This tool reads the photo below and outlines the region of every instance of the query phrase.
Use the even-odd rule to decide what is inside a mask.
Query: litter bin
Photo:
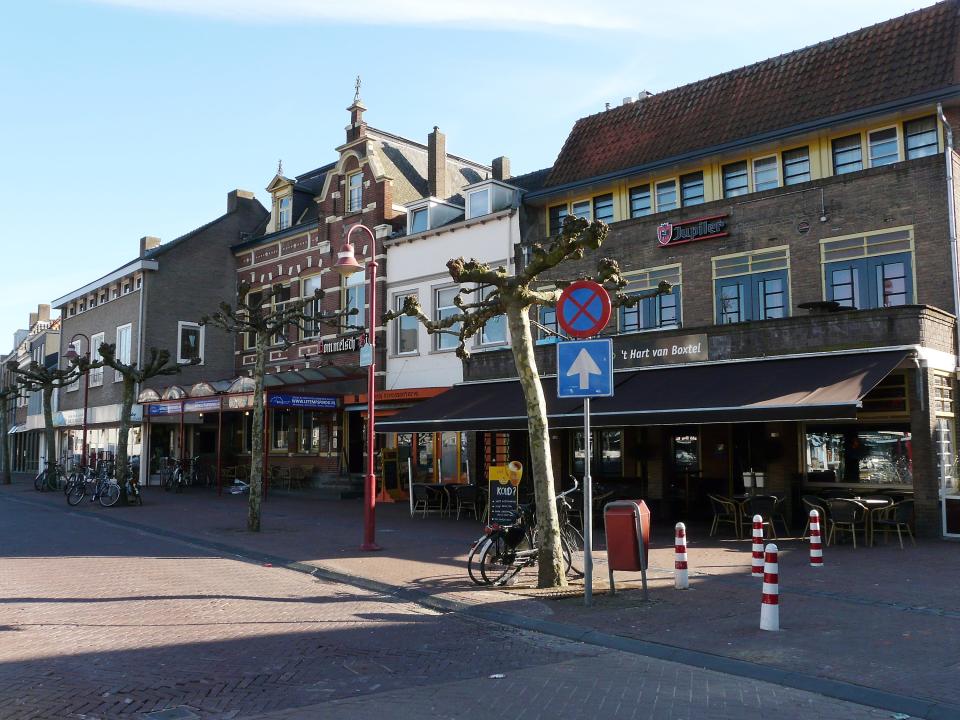
[[[648,563],[648,554],[650,531],[650,512],[643,500],[625,500],[608,503],[604,507],[604,515],[606,538],[609,579],[611,594],[615,594],[614,571],[641,571],[644,601],[648,599],[648,593],[646,571]]]

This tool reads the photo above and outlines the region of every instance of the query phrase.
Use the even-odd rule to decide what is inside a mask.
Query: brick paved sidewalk
[[[360,502],[315,500],[307,495],[274,495],[264,506],[264,532],[252,535],[244,530],[246,498],[192,490],[177,496],[149,488],[144,508],[68,508],[62,499],[16,485],[0,489],[0,495],[63,506],[63,512],[79,512],[141,525],[255,553],[267,554],[426,593],[435,599],[485,607],[617,635],[681,647],[813,676],[835,679],[904,695],[960,705],[960,685],[955,680],[958,664],[955,639],[960,635],[960,609],[955,602],[960,584],[960,545],[928,540],[901,551],[896,544],[866,549],[828,547],[823,570],[808,568],[805,545],[795,540],[781,540],[781,633],[759,632],[759,582],[749,576],[749,541],[711,541],[695,526],[688,529],[692,590],[684,592],[672,590],[672,538],[658,536],[651,554],[651,604],[642,604],[636,592],[610,597],[598,594],[596,607],[587,609],[578,598],[551,600],[520,589],[496,590],[474,588],[466,578],[465,559],[469,544],[481,531],[476,521],[442,518],[410,519],[406,505],[378,506],[378,539],[385,549],[377,554],[359,552],[361,509]],[[596,577],[607,576],[601,552]]]

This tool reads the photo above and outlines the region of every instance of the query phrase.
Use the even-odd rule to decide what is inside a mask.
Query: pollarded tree
[[[103,366],[99,361],[93,361],[83,355],[69,359],[67,368],[61,368],[56,366],[48,367],[34,361],[21,368],[15,360],[7,361],[7,369],[17,376],[17,382],[23,391],[41,392],[44,419],[44,432],[47,462],[56,462],[55,441],[55,433],[53,423],[52,398],[55,391],[78,382],[91,370]]]
[[[143,365],[135,362],[125,363],[117,358],[115,344],[102,343],[98,349],[103,365],[113,368],[123,379],[119,434],[115,467],[116,476],[120,485],[122,502],[127,503],[126,485],[125,481],[128,468],[128,437],[132,424],[131,417],[137,386],[152,377],[176,375],[181,372],[181,365],[170,362],[170,351],[150,347],[148,360]],[[138,482],[138,478],[131,477],[131,482]]]
[[[8,434],[9,428],[8,415],[15,406],[10,405],[19,395],[19,388],[15,385],[0,388],[0,442],[2,446],[0,450],[0,461],[2,461],[2,468],[0,468],[0,483],[7,484],[12,484],[12,465],[10,455],[10,442]]]
[[[255,350],[254,377],[255,384],[251,434],[251,461],[247,528],[253,532],[259,532],[261,524],[261,509],[263,472],[264,378],[269,347],[273,338],[278,337],[284,345],[290,345],[286,337],[292,328],[313,335],[318,324],[336,322],[357,310],[322,313],[319,308],[324,292],[319,289],[312,295],[296,299],[286,299],[282,286],[278,285],[252,292],[249,284],[243,281],[238,288],[238,297],[236,307],[223,302],[213,315],[201,317],[200,324],[214,326],[241,337],[245,335],[253,337]]]
[[[407,297],[401,310],[387,313],[386,321],[404,315],[417,318],[430,334],[451,334],[459,338],[457,353],[463,360],[469,357],[466,342],[494,318],[505,314],[510,332],[510,344],[526,405],[538,526],[541,530],[542,543],[538,555],[538,586],[543,587],[558,587],[566,584],[563,566],[550,451],[546,403],[535,358],[530,319],[531,310],[540,307],[555,307],[563,287],[578,279],[595,280],[609,291],[613,306],[636,307],[644,298],[671,292],[671,286],[663,281],[657,289],[634,294],[625,293],[627,282],[614,259],[601,259],[595,277],[582,276],[568,280],[547,279],[544,275],[568,262],[582,259],[587,251],[599,249],[607,233],[607,226],[601,221],[589,222],[579,217],[567,216],[560,233],[550,241],[548,246],[533,245],[531,262],[516,275],[511,276],[504,267],[492,268],[486,263],[461,258],[450,260],[447,265],[451,279],[462,285],[453,302],[459,311],[436,322],[425,314],[416,296]],[[537,289],[537,284],[552,284],[553,289]],[[472,294],[474,299],[464,300]]]

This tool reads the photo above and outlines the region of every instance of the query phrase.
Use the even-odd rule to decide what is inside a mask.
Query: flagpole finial
[[[355,103],[360,102],[360,91],[362,83],[361,78],[358,74],[355,80],[355,94],[354,101]]]

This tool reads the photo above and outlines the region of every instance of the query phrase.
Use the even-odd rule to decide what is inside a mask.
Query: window
[[[934,436],[934,445],[940,486],[949,493],[955,493],[958,485],[955,467],[956,459],[953,419],[940,417],[936,421],[936,426]]]
[[[704,186],[703,171],[680,176],[681,198],[681,202],[684,207],[701,204],[704,202]]]
[[[130,293],[132,289],[132,285],[131,281],[128,280],[123,283],[123,293],[124,295]]]
[[[80,300],[78,304],[78,312],[80,313],[85,312],[86,308],[86,300]]]
[[[178,324],[178,352],[177,363],[188,363],[195,360],[202,363],[203,361],[204,328],[198,324],[192,322],[180,321]]]
[[[868,234],[822,241],[821,248],[826,299],[852,309],[869,309],[903,305],[913,303],[912,232],[910,227]]]
[[[297,280],[287,285],[275,285],[273,296],[273,311],[278,312],[283,310],[291,299],[298,297],[299,283]],[[296,326],[292,324],[278,331],[271,341],[274,344],[284,344],[297,341],[299,337],[299,332]],[[363,277],[364,272],[359,272],[354,274]]]
[[[750,321],[782,318],[789,316],[789,252],[785,247],[712,259],[715,283],[716,323],[726,324]]]
[[[90,341],[90,358],[99,358],[99,349],[105,340],[105,333],[101,332],[91,336]],[[103,383],[103,367],[92,368],[89,372],[89,387],[101,387]]]
[[[808,147],[801,147],[782,153],[784,185],[787,186],[809,181],[811,179]]]
[[[734,163],[723,166],[723,191],[725,199],[745,194],[749,192],[749,180],[746,160],[741,162]]]
[[[490,205],[490,190],[486,188],[481,190],[475,191],[468,194],[468,218],[475,218],[487,214],[491,212]]]
[[[593,216],[595,220],[599,220],[609,224],[614,221],[614,203],[612,194],[606,194],[593,198]]]
[[[584,200],[582,201],[573,202],[571,214],[589,221],[592,219],[591,214],[591,200]]]
[[[290,196],[286,196],[279,199],[278,204],[279,213],[278,226],[278,230],[282,230],[290,227],[292,222],[292,199]]]
[[[624,291],[629,294],[655,289],[661,281],[669,282],[673,287],[672,293],[644,299],[637,305],[632,307],[621,306],[619,318],[621,332],[629,332],[658,329],[667,329],[681,327],[681,269],[680,264],[630,273],[628,277],[629,281]]]
[[[928,117],[904,123],[905,147],[907,159],[914,159],[936,154],[938,150],[938,132],[936,118],[933,116]]]
[[[92,296],[89,300],[89,308],[92,309],[97,306],[97,298],[96,296]]]
[[[562,230],[563,219],[567,216],[568,210],[566,205],[557,205],[559,206],[554,206],[549,209],[549,233],[553,235],[559,234]]]
[[[480,330],[478,334],[478,344],[484,345],[505,344],[507,339],[506,326],[506,315],[498,315],[487,320],[485,324]],[[497,289],[491,286],[480,291],[479,296],[484,300],[490,297]]]
[[[629,189],[630,217],[633,218],[640,217],[651,214],[652,210],[650,185],[644,185]]]
[[[452,315],[457,315],[460,311],[454,304],[454,299],[457,295],[459,288],[451,287],[435,291],[435,321],[440,321]],[[459,343],[458,336],[446,333],[435,334],[437,350],[448,350],[456,348]],[[460,323],[456,323],[448,329],[459,333]]]
[[[102,291],[99,296],[99,304],[103,304],[103,303],[107,302],[107,293],[106,291]]]
[[[348,203],[347,212],[353,212],[360,211],[362,207],[363,172],[357,172],[348,176]]]
[[[128,365],[131,361],[131,325],[127,324],[116,329],[116,339],[115,356],[118,361]],[[114,382],[118,382],[123,380],[123,376],[118,372],[114,370]]]
[[[605,429],[592,432],[590,445],[591,457],[591,469],[594,476],[599,477],[617,478],[623,476],[622,451],[623,433],[621,429]],[[574,433],[573,454],[573,472],[581,475],[584,471],[584,435],[582,430]]]
[[[559,329],[555,307],[541,306],[538,313],[538,322],[542,327],[537,328],[537,344],[552,344],[558,342],[560,338],[558,336]]]
[[[656,208],[657,212],[661,212],[673,209],[677,207],[677,192],[675,179],[656,183]]]
[[[408,233],[411,234],[422,232],[428,229],[428,208],[422,208],[411,211],[410,215]]]
[[[76,309],[75,305],[71,304],[68,308],[68,316],[73,317],[76,313]]]
[[[934,402],[934,409],[936,413],[943,413],[954,414],[954,392],[951,377],[944,375],[937,374],[933,376]]]
[[[356,313],[347,315],[342,319],[345,326],[367,327],[365,308],[365,291],[366,287],[365,272],[359,271],[344,278],[343,283],[342,309],[347,310],[356,310]]]
[[[261,305],[263,301],[263,294],[261,290],[256,292],[250,292],[247,296],[245,304],[250,310],[250,312],[255,314],[261,312]],[[245,349],[251,349],[256,347],[256,332],[250,331],[245,334]]]
[[[832,149],[834,173],[838,175],[863,170],[861,139],[859,133],[845,137],[832,140]]]
[[[805,464],[809,480],[815,482],[836,482],[848,484],[895,485],[912,485],[912,438],[908,428],[901,425],[867,429],[848,425],[808,426],[805,436]]]
[[[754,191],[757,192],[779,187],[778,164],[776,156],[769,156],[753,160],[753,182]]]
[[[895,163],[899,160],[899,146],[897,129],[893,127],[875,131],[868,133],[869,155],[871,168]]]
[[[419,323],[417,319],[406,315],[402,315],[395,320],[394,323],[396,337],[395,353],[399,355],[417,353],[418,349],[418,335]],[[397,311],[402,310],[407,296],[414,293],[402,293],[395,296],[394,305]]]
[[[322,315],[322,299],[314,299],[313,301],[305,305],[303,309],[303,313],[305,317],[304,325],[305,333],[304,337],[313,337],[321,334],[320,323],[315,319]],[[321,279],[320,275],[314,275],[303,279],[303,297],[313,297],[321,287]]]
[[[119,296],[119,286],[115,286],[111,288],[111,299],[117,299]]]
[[[137,277],[135,281],[135,287],[138,291],[141,288],[142,284],[142,277]]]

